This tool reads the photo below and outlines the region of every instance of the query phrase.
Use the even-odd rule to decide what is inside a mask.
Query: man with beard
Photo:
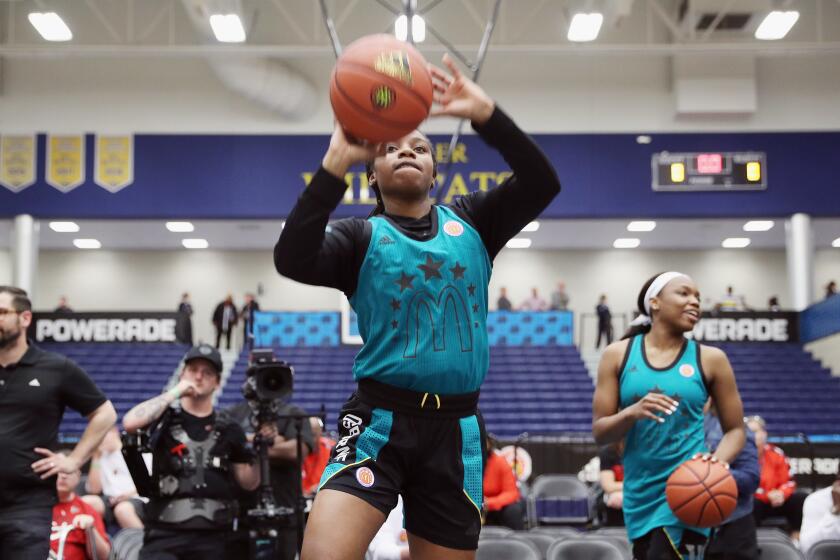
[[[63,356],[31,346],[24,335],[32,320],[31,303],[26,292],[16,287],[0,286],[0,447],[3,451],[3,459],[0,463],[0,558],[43,560],[48,555],[52,508],[56,500],[56,475],[75,473],[88,459],[117,419],[114,407],[81,368]],[[79,442],[69,455],[49,451],[57,447],[58,430],[64,410],[68,406],[90,420]]]

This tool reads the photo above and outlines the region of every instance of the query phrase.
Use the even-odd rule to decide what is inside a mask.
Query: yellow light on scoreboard
[[[757,182],[761,180],[761,167],[760,162],[752,161],[754,162],[748,162],[746,168],[746,174],[748,181]]]
[[[685,167],[684,163],[678,163],[671,163],[670,168],[671,181],[677,183],[683,182],[685,179]]]

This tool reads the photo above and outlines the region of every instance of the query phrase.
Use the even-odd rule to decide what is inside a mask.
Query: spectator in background
[[[748,310],[744,296],[734,294],[733,286],[728,286],[726,293],[715,306],[716,311],[721,312],[735,312]]]
[[[496,451],[496,443],[489,435],[486,439],[486,449],[483,484],[484,500],[486,514],[485,525],[501,525],[516,530],[524,530],[524,507],[517,484],[516,478],[510,465],[504,457]]]
[[[54,310],[55,313],[73,313],[73,309],[68,305],[67,296],[61,296],[59,300],[58,306]]]
[[[391,511],[369,545],[367,558],[371,560],[410,560],[407,536],[407,532],[404,528],[404,518],[402,497],[398,495],[398,500],[396,505]]]
[[[753,516],[754,502],[753,495],[758,487],[760,478],[757,448],[754,435],[750,430],[746,430],[746,440],[743,448],[730,464],[730,471],[736,482],[738,493],[736,508],[724,522],[713,534],[704,556],[705,560],[757,560],[759,556],[755,520]],[[705,405],[704,425],[705,439],[708,449],[714,452],[723,436],[721,425],[711,399]]]
[[[312,431],[314,445],[312,451],[306,458],[303,463],[303,491],[305,495],[314,495],[317,491],[320,480],[328,462],[330,454],[336,442],[331,439],[323,436],[323,423],[321,419],[316,417],[310,417],[310,424]]]
[[[623,454],[623,439],[621,441],[601,447],[599,451],[600,471],[599,480],[603,493],[602,507],[599,503],[598,508],[603,515],[601,520],[605,526],[624,526],[623,511],[623,487],[624,473],[621,455]]]
[[[189,293],[185,292],[182,296],[181,300],[178,306],[178,312],[183,314],[182,322],[180,326],[180,332],[178,337],[182,342],[191,346],[193,345],[192,322],[193,308],[191,304]]]
[[[233,302],[232,296],[228,295],[225,299],[217,305],[214,311],[212,321],[216,330],[216,348],[221,349],[220,345],[223,334],[226,338],[226,349],[231,350],[231,335],[233,328],[237,322],[237,310]]]
[[[118,430],[115,426],[108,432],[92,458],[86,484],[87,495],[81,498],[91,506],[109,523],[115,522],[122,528],[137,528],[142,529],[144,525],[142,519],[145,503],[140,498],[122,454],[122,444]]]
[[[772,312],[777,312],[781,311],[781,309],[778,298],[777,296],[772,296],[768,301],[768,310]]]
[[[840,474],[839,472],[832,486],[818,490],[807,497],[804,502],[802,523],[800,537],[800,547],[803,554],[807,554],[818,542],[829,540],[840,540]]]
[[[596,312],[598,319],[598,335],[595,347],[597,351],[601,344],[602,337],[606,339],[607,346],[613,342],[613,331],[611,319],[611,313],[607,303],[607,298],[605,294],[602,294],[599,299],[599,303],[596,307]]]
[[[826,290],[825,297],[827,299],[832,297],[837,294],[837,287],[836,282],[832,280],[826,285],[825,290]]]
[[[67,473],[60,473],[57,478],[56,487],[58,502],[52,509],[52,520],[50,540],[51,558],[56,557],[65,560],[107,560],[110,554],[111,546],[102,518],[98,512],[75,493],[75,489],[80,482],[81,472],[77,470]],[[63,453],[69,455],[69,450]]]
[[[563,311],[567,310],[570,299],[566,291],[565,283],[561,281],[557,285],[557,290],[551,294],[551,310]]]
[[[501,287],[499,297],[497,301],[497,309],[500,311],[512,311],[513,307],[511,301],[508,299],[506,289],[505,287]]]
[[[49,539],[53,505],[56,501],[56,474],[75,474],[87,460],[116,420],[116,413],[111,403],[81,368],[64,356],[29,345],[25,334],[32,320],[31,303],[25,291],[12,286],[0,286],[0,408],[0,529],[0,558],[13,558],[17,560],[43,560],[49,553]],[[65,454],[51,451],[57,444],[57,434],[66,407],[74,409],[89,420],[83,434],[71,453]]]
[[[243,344],[248,345],[249,336],[253,322],[255,312],[260,310],[259,304],[255,299],[254,293],[245,293],[245,302],[240,312],[240,317],[243,322]]]
[[[779,448],[767,443],[767,434],[765,421],[759,416],[751,416],[747,422],[747,426],[755,435],[755,441],[758,451],[760,470],[760,484],[755,494],[754,515],[756,523],[759,527],[763,520],[771,516],[784,516],[787,520],[791,533],[792,538],[798,539],[803,513],[803,506],[805,495],[796,493],[796,483],[791,477],[788,463],[783,451]]]
[[[533,287],[531,291],[531,297],[525,300],[521,305],[519,309],[523,311],[543,311],[547,310],[547,302],[539,296],[537,287]]]

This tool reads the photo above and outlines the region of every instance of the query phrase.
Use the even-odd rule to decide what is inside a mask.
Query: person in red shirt
[[[485,525],[503,525],[515,530],[524,530],[524,509],[514,473],[509,463],[496,449],[496,445],[492,438],[488,436],[486,440],[486,453],[483,482],[485,517]]]
[[[779,448],[767,443],[767,434],[765,421],[759,416],[753,416],[748,419],[747,426],[754,432],[756,445],[758,450],[760,473],[760,483],[756,492],[753,513],[757,527],[766,517],[779,516],[784,516],[787,520],[793,538],[798,540],[803,514],[803,506],[806,495],[795,493],[796,483],[791,477],[788,463],[783,451]]]
[[[329,461],[331,451],[336,442],[329,438],[323,436],[323,423],[320,418],[312,417],[310,421],[313,435],[313,439],[316,443],[312,452],[307,455],[302,465],[303,474],[302,481],[303,491],[304,495],[314,495],[317,491],[320,479]]]
[[[623,465],[622,461],[623,447],[623,439],[619,442],[602,447],[599,451],[600,468],[599,479],[603,492],[603,506],[599,505],[599,509],[604,526],[624,526],[623,509]]]
[[[69,474],[59,473],[57,477],[56,488],[58,496],[58,502],[53,508],[52,526],[50,540],[51,558],[58,558],[62,560],[107,560],[111,550],[111,545],[106,532],[102,518],[95,509],[75,494],[75,489],[79,484],[81,473],[78,469]]]

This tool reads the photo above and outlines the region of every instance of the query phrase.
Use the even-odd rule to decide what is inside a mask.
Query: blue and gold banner
[[[95,170],[94,182],[109,192],[115,193],[132,183],[134,179],[133,135],[97,135],[95,142],[96,149],[94,166]]]
[[[85,135],[55,135],[47,138],[46,183],[64,193],[68,192],[81,185],[85,182]]]
[[[36,179],[36,135],[2,135],[0,139],[0,185],[14,192],[18,192],[35,183]]]

